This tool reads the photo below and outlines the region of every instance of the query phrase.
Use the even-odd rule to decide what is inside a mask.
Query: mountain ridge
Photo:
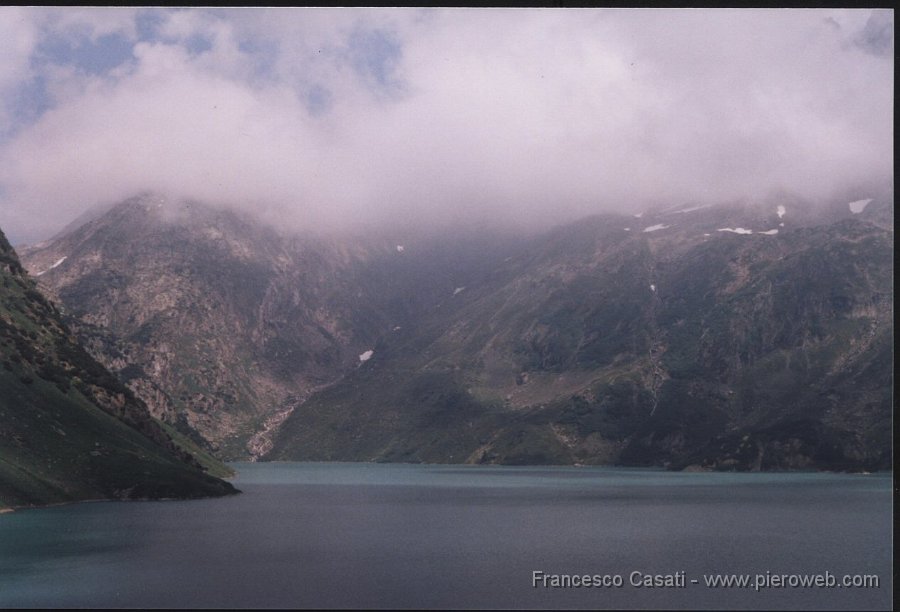
[[[112,365],[114,353],[97,339],[104,333],[128,346],[116,365],[137,364],[131,384],[172,402],[158,412],[199,431],[210,447],[233,458],[502,462],[615,463],[710,469],[866,469],[885,465],[885,442],[876,432],[890,413],[891,376],[884,375],[885,341],[892,339],[892,213],[888,199],[876,197],[859,215],[837,204],[818,208],[794,201],[740,207],[682,206],[635,215],[603,214],[527,237],[469,233],[440,238],[374,236],[340,240],[271,232],[248,218],[196,204],[181,204],[180,225],[153,218],[153,207],[172,206],[147,195],[122,205],[25,256],[28,267],[43,274],[40,285],[71,313],[98,329],[85,333],[98,356]],[[189,370],[189,350],[170,345],[178,338],[217,343],[192,395],[184,381],[161,375],[160,356]],[[148,260],[165,244],[168,260],[137,264],[98,237],[113,213],[121,215],[106,235],[128,238],[130,253]],[[243,388],[244,416],[216,394],[228,395],[228,382]],[[808,388],[822,385],[822,408]],[[862,382],[867,405],[850,391]],[[209,426],[216,419],[231,426],[230,431]],[[784,439],[768,428],[794,432]],[[845,412],[830,397],[850,403]]]

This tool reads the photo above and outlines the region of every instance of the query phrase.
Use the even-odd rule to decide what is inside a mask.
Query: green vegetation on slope
[[[44,299],[25,274],[12,248],[0,231],[0,506],[22,506],[90,499],[192,498],[236,493],[230,484],[207,473],[189,453],[175,444],[132,393],[75,342],[53,305]]]
[[[485,283],[470,282],[465,290],[377,343],[373,358],[336,385],[311,397],[285,420],[268,459],[386,460],[454,462],[621,464],[735,470],[825,469],[873,470],[890,468],[892,293],[892,233],[854,218],[796,230],[785,236],[716,235],[693,226],[649,236],[610,230],[621,224],[606,218],[539,236],[513,256],[481,263],[492,271]]]

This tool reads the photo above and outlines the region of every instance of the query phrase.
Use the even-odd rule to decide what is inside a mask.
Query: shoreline
[[[464,463],[421,461],[415,462],[368,460],[356,460],[282,459],[262,461],[249,459],[225,460],[226,465],[249,464],[286,464],[290,463],[364,465],[391,465],[464,467],[468,468],[489,467],[544,468],[609,468],[654,471],[678,474],[676,473],[761,474],[796,474],[809,473],[861,475],[893,474],[893,469],[861,470],[816,469],[738,470],[715,469],[707,467],[697,466],[703,469],[687,469],[693,466],[687,466],[681,469],[672,469],[663,465],[640,466],[613,464],[557,463],[538,464],[502,463]]]
[[[81,499],[64,501],[41,504],[27,505],[4,507],[0,507],[0,515],[23,510],[40,509],[68,505],[86,503],[111,502],[156,502],[179,501],[196,501],[208,499],[214,499],[234,496],[243,493],[238,488],[233,493],[229,493],[224,495],[213,495],[194,497],[170,497],[148,498],[101,498]]]
[[[353,461],[326,461],[308,460],[294,461],[277,460],[273,461],[228,461],[227,464],[283,464],[292,463],[362,465],[389,465],[466,467],[467,468],[492,467],[545,468],[549,467],[564,468],[619,468],[675,474],[804,474],[826,474],[856,476],[868,476],[893,474],[893,470],[861,471],[811,470],[781,470],[759,471],[719,470],[708,469],[696,470],[685,469],[679,470],[671,470],[661,466],[643,467],[608,465],[562,464],[529,464],[525,465],[407,462]],[[185,498],[175,497],[145,498],[94,498],[63,501],[41,504],[0,507],[0,515],[13,513],[22,510],[39,509],[81,503],[114,502],[142,502],[189,501],[227,497],[243,493],[237,488],[234,493]]]

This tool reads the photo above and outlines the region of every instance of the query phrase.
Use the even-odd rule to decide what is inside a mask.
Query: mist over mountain
[[[890,466],[893,195],[874,193],[814,204],[786,196],[757,204],[668,206],[627,215],[605,214],[527,235],[473,227],[442,233],[416,231],[327,236],[276,230],[240,212],[149,194],[127,200],[23,254],[25,265],[59,303],[89,350],[147,402],[152,412],[226,458],[651,465],[713,469],[876,469]]]
[[[302,9],[1,7],[0,26],[0,223],[16,245],[47,239],[99,202],[109,207],[143,190],[251,212],[280,228],[325,233],[393,227],[400,220],[434,228],[492,224],[532,231],[602,213],[630,214],[676,202],[710,203],[763,201],[786,190],[814,203],[891,188],[893,168],[893,12],[888,10],[368,9]]]

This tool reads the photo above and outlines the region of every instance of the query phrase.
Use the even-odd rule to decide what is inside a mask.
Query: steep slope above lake
[[[456,462],[623,464],[746,470],[819,469],[887,469],[891,466],[892,318],[893,232],[860,218],[836,218],[769,232],[779,221],[774,206],[770,215],[730,210],[696,211],[694,218],[661,213],[624,226],[625,218],[599,217],[537,237],[502,260],[485,260],[486,277],[469,283],[415,323],[381,339],[370,358],[338,384],[312,397],[285,420],[268,458]]]
[[[813,204],[789,198],[746,206],[682,206],[630,216],[606,214],[527,237],[469,228],[441,236],[412,231],[329,238],[281,233],[228,210],[147,195],[123,202],[25,253],[25,262],[47,293],[59,301],[93,354],[150,404],[154,414],[224,457],[286,459],[650,465],[715,469],[876,469],[890,466],[893,240],[891,199],[879,195],[857,214],[843,202]]]
[[[189,498],[223,495],[237,492],[231,484],[207,474],[194,457],[177,445],[147,411],[146,406],[77,344],[54,306],[37,291],[4,235],[0,232],[0,427],[0,506],[25,506],[89,499]]]

